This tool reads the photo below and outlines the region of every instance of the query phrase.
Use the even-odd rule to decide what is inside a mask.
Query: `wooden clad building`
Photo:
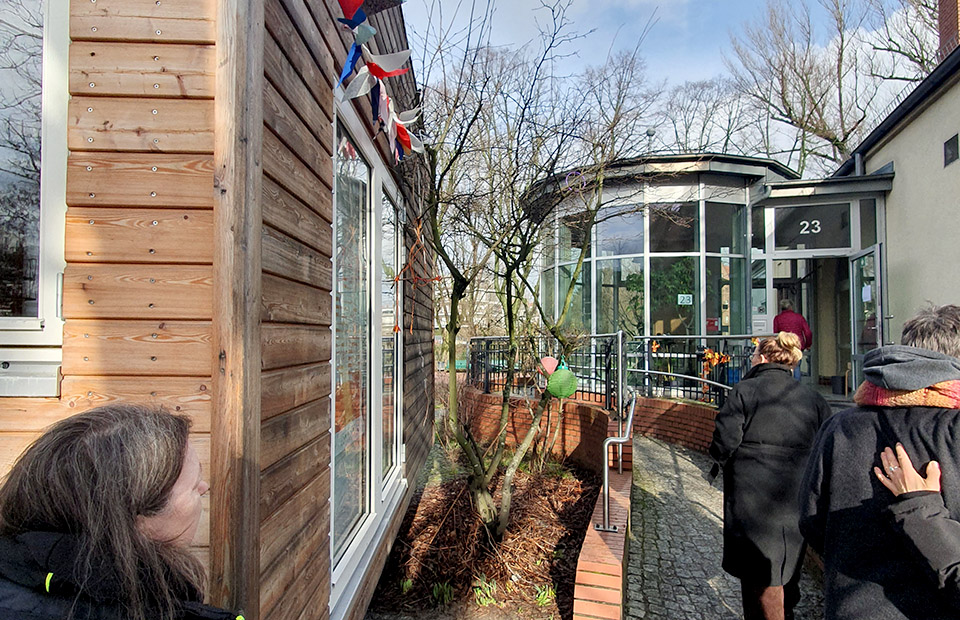
[[[212,487],[196,544],[209,569],[211,602],[243,611],[245,618],[362,618],[433,437],[432,288],[419,284],[432,273],[432,257],[414,252],[416,157],[397,167],[387,141],[372,120],[369,100],[338,101],[333,90],[353,36],[335,21],[342,16],[337,0],[21,0],[25,9],[43,18],[42,94],[38,92],[37,179],[40,208],[35,232],[0,240],[0,251],[36,258],[0,275],[0,367],[0,476],[39,432],[54,421],[97,405],[116,402],[153,403],[193,418],[193,439]],[[401,9],[395,6],[369,18],[378,33],[368,44],[373,53],[391,53],[408,48]],[[411,73],[387,81],[400,111],[413,107],[417,90]],[[0,173],[0,205],[7,191]]]

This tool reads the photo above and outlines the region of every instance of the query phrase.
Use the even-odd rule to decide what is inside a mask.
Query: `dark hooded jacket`
[[[76,539],[70,535],[47,532],[31,532],[13,536],[0,536],[0,620],[121,620],[127,617],[118,601],[120,592],[119,581],[111,571],[94,567],[95,578],[84,580],[78,576]],[[179,608],[177,620],[236,620],[239,616],[201,603],[199,592],[185,592]]]
[[[809,461],[801,491],[801,531],[810,545],[824,558],[825,619],[930,620],[956,618],[960,615],[942,586],[951,584],[949,564],[940,557],[924,556],[920,549],[930,549],[930,538],[938,530],[918,524],[932,513],[931,499],[912,495],[897,501],[873,474],[872,467],[881,465],[878,454],[885,447],[892,447],[899,441],[921,471],[929,460],[940,461],[943,509],[939,518],[960,519],[960,410],[922,406],[899,407],[860,406],[834,415],[821,429]],[[864,361],[864,375],[870,383],[886,389],[913,392],[943,381],[960,380],[960,360],[932,351],[899,345],[879,348],[867,354]]]
[[[724,468],[724,534],[723,569],[732,575],[750,583],[775,586],[788,583],[799,568],[803,544],[799,529],[798,491],[810,449],[818,430],[830,413],[830,408],[821,395],[793,380],[791,367],[768,363],[754,366],[734,388],[716,417],[714,435],[709,454]]]

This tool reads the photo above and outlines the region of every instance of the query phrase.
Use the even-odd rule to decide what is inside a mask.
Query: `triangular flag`
[[[388,119],[390,114],[391,100],[387,93],[385,88],[381,86],[380,94],[379,111],[380,120],[386,125],[386,119]]]
[[[363,3],[363,0],[338,0],[340,6],[344,15],[347,19],[351,19]]]
[[[362,9],[358,9],[351,17],[343,18],[337,18],[338,21],[346,25],[351,29],[357,28],[368,18]]]
[[[418,153],[424,153],[424,146],[422,142],[416,135],[411,132],[408,132],[411,145],[411,150]]]
[[[388,138],[392,145],[397,140],[397,129],[398,125],[396,121],[396,117],[392,109],[392,101],[386,113],[386,130]]]
[[[410,57],[412,51],[408,50],[389,54],[377,55],[371,53],[365,47],[366,56],[374,63],[387,72],[392,72],[402,67]]]
[[[381,99],[382,83],[378,80],[371,90],[370,95],[371,99],[372,119],[376,124],[379,118],[379,108]]]
[[[408,124],[412,122],[418,118],[420,114],[421,109],[422,108],[418,107],[399,114],[398,117],[399,122],[404,124]]]
[[[377,30],[371,26],[365,23],[361,23],[356,28],[354,32],[355,40],[358,45],[362,45],[366,43],[376,34]]]
[[[372,15],[379,12],[402,4],[405,0],[366,0],[362,5],[369,15]]]
[[[404,157],[404,152],[403,147],[398,138],[395,142],[396,146],[396,152],[397,162],[402,161]]]
[[[346,89],[343,95],[343,99],[347,100],[367,94],[372,88],[376,82],[376,78],[371,75],[365,66],[359,69],[357,74]]]
[[[381,80],[390,77],[401,75],[409,71],[409,68],[403,68],[390,71],[386,71],[374,62],[367,62],[366,66],[368,67],[369,72],[377,78]]]
[[[406,129],[403,125],[397,124],[397,141],[404,146],[404,148],[408,151],[412,150],[411,137]]]
[[[339,87],[344,81],[354,70],[362,54],[361,47],[355,42],[350,49],[338,82],[336,87]]]

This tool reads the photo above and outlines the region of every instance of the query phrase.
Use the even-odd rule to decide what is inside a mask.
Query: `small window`
[[[955,134],[944,143],[944,167],[950,164],[960,158],[960,144],[958,144],[958,134]]]

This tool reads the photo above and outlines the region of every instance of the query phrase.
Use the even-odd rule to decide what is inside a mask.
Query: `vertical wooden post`
[[[261,357],[260,342],[261,273],[261,201],[263,113],[262,107],[264,18],[263,0],[217,0],[217,59],[215,112],[214,299],[213,326],[214,350],[214,406],[212,416],[211,474],[212,488],[210,547],[211,602],[242,613],[247,620],[259,618],[259,521]]]

